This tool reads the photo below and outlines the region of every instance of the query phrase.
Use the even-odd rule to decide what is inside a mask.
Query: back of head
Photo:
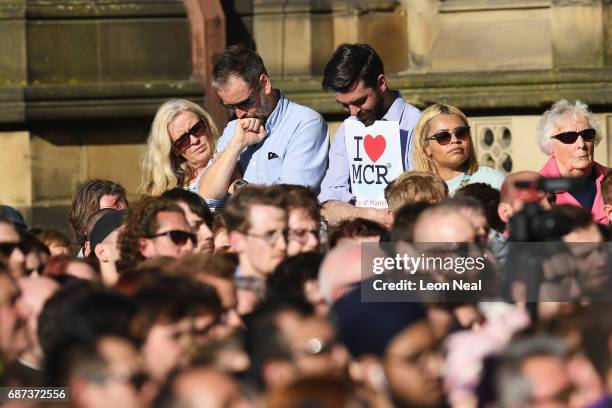
[[[387,230],[380,224],[374,221],[362,218],[356,218],[342,221],[335,225],[330,232],[329,239],[330,248],[334,248],[336,246],[344,239],[350,239],[359,240],[363,238],[381,237]]]
[[[475,238],[475,230],[466,218],[459,214],[457,210],[449,206],[443,204],[439,204],[429,208],[419,215],[414,228],[414,238],[415,242],[473,242]]]
[[[281,262],[274,271],[266,280],[266,299],[298,299],[306,301],[304,286],[307,281],[312,280],[317,280],[320,267],[324,258],[324,254],[312,252],[304,252],[288,258]]]
[[[527,181],[535,183],[539,177],[540,177],[538,173],[530,171],[521,171],[519,172],[515,172],[508,175],[502,184],[500,191],[500,202],[505,203],[512,204],[513,201],[521,196],[525,189],[516,187],[516,181]]]
[[[387,186],[385,190],[385,196],[390,208],[391,208],[394,214],[402,205],[418,202],[436,203],[445,199],[448,195],[448,185],[438,176],[431,173],[419,171],[409,171],[404,173]]]
[[[426,202],[417,202],[404,205],[398,209],[394,216],[394,222],[391,231],[391,241],[396,244],[398,241],[411,242],[414,240],[414,228],[417,218],[423,211],[431,206],[431,204]]]
[[[296,185],[276,185],[272,188],[280,189],[283,195],[284,203],[285,208],[289,211],[296,209],[303,209],[308,215],[308,216],[318,223],[321,221],[321,207],[317,199],[317,195],[310,189],[304,186]]]
[[[324,75],[322,86],[324,90],[343,93],[350,91],[359,81],[363,81],[365,87],[376,88],[379,76],[384,74],[384,67],[382,61],[374,49],[367,44],[349,44],[345,43],[340,45],[335,51],[324,70]]]
[[[230,45],[220,57],[215,62],[212,73],[212,79],[213,87],[217,89],[224,88],[231,81],[233,77],[238,77],[245,81],[251,88],[255,88],[259,84],[260,76],[267,73],[263,60],[255,51],[243,45]]]
[[[484,210],[485,215],[487,219],[487,223],[494,229],[500,232],[504,230],[505,224],[499,217],[497,209],[500,201],[500,191],[492,187],[486,183],[471,183],[457,190],[454,196],[456,198],[461,198],[465,196],[473,198],[480,202]]]
[[[226,204],[224,210],[224,217],[229,231],[237,231],[244,232],[250,227],[249,223],[250,209],[254,205],[269,206],[284,209],[283,202],[283,194],[282,189],[257,185],[247,185],[239,190]]]
[[[100,209],[100,200],[102,196],[107,195],[116,196],[128,203],[125,189],[120,184],[107,180],[91,179],[86,181],[77,187],[69,212],[69,222],[75,236],[75,241],[78,246],[82,246],[86,238],[85,226],[90,216]]]
[[[338,407],[361,406],[358,399],[355,387],[349,381],[332,377],[309,377],[295,381],[287,386],[271,391],[266,398],[266,407],[271,408],[291,408],[310,407],[327,408]]]
[[[165,191],[160,197],[165,198],[177,203],[184,203],[191,211],[202,219],[209,228],[212,228],[214,221],[214,215],[205,201],[200,195],[188,190],[181,188],[175,188]]]

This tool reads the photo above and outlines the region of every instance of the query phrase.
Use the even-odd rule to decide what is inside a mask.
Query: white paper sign
[[[384,195],[384,190],[386,186],[403,172],[403,161],[401,153],[399,121],[378,121],[366,128],[362,123],[356,120],[345,122],[345,141],[350,173],[351,189],[356,198],[356,206],[363,207],[388,208]]]

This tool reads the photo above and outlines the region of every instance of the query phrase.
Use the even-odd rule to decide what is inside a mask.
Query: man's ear
[[[84,257],[88,257],[91,251],[90,248],[90,243],[88,239],[84,244],[83,247],[83,253]]]
[[[104,244],[102,243],[98,243],[100,244],[97,244],[94,250],[95,255],[101,263],[102,262],[108,262],[108,258],[106,248]]]
[[[377,85],[378,89],[382,92],[386,92],[389,88],[384,74],[380,74],[377,79]]]
[[[261,74],[260,79],[260,83],[264,92],[267,96],[271,94],[273,90],[271,82],[269,77],[265,74]]]
[[[498,215],[503,222],[507,224],[509,220],[512,216],[513,214],[512,207],[509,203],[501,202],[500,202],[497,209]]]
[[[246,248],[245,235],[238,231],[230,231],[229,234],[230,249],[231,251],[239,254],[244,252]]]
[[[610,204],[604,204],[604,212],[609,221],[612,222],[612,205]]]
[[[143,257],[148,258],[150,258],[156,256],[154,249],[153,242],[151,239],[147,238],[140,238],[139,241],[139,251]]]

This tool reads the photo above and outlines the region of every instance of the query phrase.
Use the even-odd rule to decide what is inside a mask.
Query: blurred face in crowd
[[[530,383],[532,392],[532,406],[539,408],[560,408],[568,406],[568,401],[572,389],[572,385],[569,377],[565,360],[556,356],[544,356],[533,356],[526,359],[522,364],[521,370],[523,374]]]
[[[245,397],[237,383],[230,377],[220,372],[207,368],[194,368],[185,371],[178,375],[174,382],[173,390],[176,397],[176,406],[187,407],[232,408],[250,408],[255,407]]]
[[[317,316],[299,317],[295,313],[287,312],[279,316],[278,321],[285,340],[293,357],[294,366],[298,376],[304,376],[343,375],[346,371],[348,360],[348,353],[342,345],[336,342],[335,332],[330,323],[323,318]]]
[[[486,243],[488,238],[489,228],[485,214],[481,211],[475,210],[471,208],[467,208],[459,208],[458,211],[461,214],[468,220],[474,229],[476,233],[477,240],[481,243]]]
[[[118,238],[121,231],[122,227],[120,227],[106,236],[104,240],[97,244],[95,250],[97,258],[102,262],[107,263],[115,263],[120,257],[120,252],[118,244]]]
[[[179,257],[188,253],[191,253],[194,247],[194,243],[188,238],[192,233],[190,227],[182,213],[171,211],[162,211],[157,214],[158,228],[154,237],[147,237],[141,238],[140,245],[141,254],[146,258],[151,258],[161,256]],[[171,233],[173,231],[179,232],[174,238]]]
[[[449,169],[459,171],[469,158],[471,141],[468,131],[467,135],[467,139],[461,137],[461,133],[465,135],[465,126],[467,125],[462,118],[454,114],[442,114],[432,118],[429,122],[430,128],[426,137],[429,138],[443,131],[448,131],[453,134],[449,143],[444,146],[436,140],[429,140],[426,145],[425,149],[427,154],[432,158],[437,168]]]
[[[415,242],[421,242],[425,243],[432,242],[444,242],[448,243],[459,242],[474,242],[476,235],[474,228],[466,218],[457,212],[450,212],[438,215],[434,213],[425,213],[417,219],[414,232]]]
[[[156,382],[162,383],[170,372],[176,367],[186,362],[187,354],[189,348],[192,342],[192,325],[191,318],[185,318],[175,322],[160,322],[155,324],[151,329],[142,348],[142,352],[147,370]]]
[[[444,357],[437,351],[437,342],[432,329],[425,320],[414,324],[396,336],[387,347],[384,357],[384,367],[390,389],[395,400],[407,406],[424,407],[436,407],[441,405],[443,401],[443,396],[441,380],[441,371]]]
[[[551,149],[562,177],[578,177],[590,174],[593,164],[594,146],[594,140],[585,141],[583,137],[579,136],[574,143],[564,143],[554,136],[567,132],[579,132],[592,127],[587,118],[582,116],[576,118],[573,113],[568,112],[557,120],[551,136]]]
[[[185,217],[190,227],[197,237],[197,244],[193,252],[208,253],[212,253],[214,250],[213,233],[201,217],[200,217],[191,210],[188,205],[183,202],[176,203],[182,208],[185,213]]]
[[[252,87],[239,76],[235,75],[231,76],[225,85],[217,90],[219,96],[223,105],[230,110],[234,112],[237,118],[258,118],[265,122],[275,108],[275,104],[274,91],[268,75],[262,74],[257,85],[258,86]]]
[[[243,322],[238,313],[238,303],[236,293],[236,288],[234,282],[231,280],[208,275],[198,276],[199,280],[214,287],[220,299],[224,313],[221,326],[218,331],[219,335],[223,337],[228,336],[243,326]]]
[[[193,112],[189,111],[182,111],[168,126],[168,130],[173,146],[172,150],[175,155],[181,155],[193,168],[200,168],[208,162],[212,155],[214,150],[214,146],[210,139],[210,134],[205,121]],[[186,135],[189,141],[185,147],[179,150],[174,144],[177,140]]]
[[[18,232],[12,224],[5,222],[0,222],[0,260],[8,266],[11,273],[15,278],[23,275],[25,271],[25,256],[19,246],[21,240]]]
[[[509,219],[515,214],[522,210],[526,203],[539,203],[544,209],[549,209],[550,205],[546,199],[546,193],[538,190],[535,186],[538,178],[540,177],[538,173],[529,171],[521,171],[521,172],[510,174],[503,183],[502,192],[506,195],[498,205],[498,214],[500,218],[504,223],[508,223]],[[515,186],[515,182],[528,182],[533,183],[533,186],[526,188],[519,188]]]
[[[147,407],[148,397],[146,391],[146,377],[144,373],[141,360],[137,350],[132,344],[123,339],[115,337],[105,337],[98,342],[99,353],[106,362],[106,367],[102,372],[92,373],[94,378],[87,378],[83,381],[76,379],[71,385],[71,398],[77,407],[90,408],[117,407],[136,408]]]
[[[289,232],[288,236],[287,251],[287,256],[293,256],[303,252],[309,252],[317,250],[319,243],[319,224],[309,216],[305,210],[297,208],[289,211],[288,226]]]
[[[26,322],[24,314],[17,305],[17,301],[19,297],[19,291],[17,286],[11,277],[5,274],[0,274],[0,355],[6,361],[13,361],[23,351],[29,346],[25,324]]]
[[[358,82],[347,92],[341,93],[336,91],[335,95],[337,102],[342,105],[344,110],[356,118],[366,126],[372,125],[377,120],[381,120],[385,113],[383,93],[387,91],[387,84],[384,75],[380,75],[378,81],[377,87],[370,87],[365,85],[363,81]]]
[[[265,205],[252,205],[249,210],[249,227],[247,231],[243,232],[231,231],[232,246],[236,248],[239,255],[241,272],[247,275],[264,276],[272,273],[278,264],[285,259],[287,246],[286,237],[287,220],[285,211],[281,208]]]
[[[59,289],[59,285],[52,279],[45,277],[29,277],[19,279],[18,284],[21,294],[19,300],[19,304],[23,314],[27,319],[26,323],[28,339],[30,346],[28,356],[21,356],[30,363],[41,364],[43,357],[43,352],[40,346],[37,333],[38,329],[38,318],[45,302],[49,298]]]

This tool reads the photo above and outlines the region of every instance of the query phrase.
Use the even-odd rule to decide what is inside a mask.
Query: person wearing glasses
[[[448,184],[449,196],[453,196],[456,190],[469,184],[482,182],[490,185],[494,188],[500,189],[505,177],[503,173],[486,166],[479,165],[475,153],[469,124],[466,116],[457,108],[453,106],[440,104],[434,104],[424,110],[415,128],[413,140],[414,144],[413,151],[414,170],[424,171],[438,175]]]
[[[7,218],[0,213],[0,264],[5,264],[8,268],[14,278],[19,278],[25,274],[25,263],[26,259],[24,251],[22,250],[23,246],[21,241],[21,237],[15,225]]]
[[[129,209],[124,218],[124,227],[119,236],[119,246],[121,255],[117,265],[119,272],[135,268],[139,262],[145,259],[163,256],[178,258],[193,251],[197,244],[197,239],[186,219],[184,211],[175,203],[167,199],[153,196],[144,196]]]
[[[569,204],[583,207],[590,212],[595,221],[602,224],[607,224],[608,220],[605,213],[601,189],[601,182],[610,169],[594,161],[594,149],[601,139],[598,121],[587,105],[579,101],[560,100],[544,113],[538,127],[538,144],[543,153],[550,157],[539,173],[545,177],[587,177],[589,181],[589,187],[582,191],[559,191],[555,193],[556,205]]]
[[[173,99],[166,102],[159,107],[152,124],[150,133],[147,140],[145,152],[141,160],[142,174],[141,190],[151,195],[160,195],[171,188],[180,187],[198,193],[200,181],[204,171],[207,167],[215,149],[215,142],[218,137],[218,131],[210,115],[200,106],[190,101],[181,99]],[[218,204],[212,199],[211,206]]]
[[[249,183],[266,185],[279,184],[294,184],[306,186],[318,191],[326,169],[329,137],[327,124],[320,114],[309,108],[290,101],[282,91],[274,88],[261,57],[255,51],[240,45],[231,45],[218,59],[213,69],[213,87],[217,90],[221,104],[231,112],[236,120],[230,121],[218,142],[214,162],[204,175],[200,188],[200,194],[205,198],[220,199],[226,195],[230,186],[241,177]],[[264,128],[262,139],[256,143],[243,146],[234,142],[237,125],[247,118],[258,120]]]
[[[318,251],[320,242],[319,234],[321,223],[320,207],[315,193],[306,187],[293,185],[279,185],[274,187],[282,190],[285,202],[284,206],[288,213],[288,229],[287,256],[292,256],[306,252]]]

